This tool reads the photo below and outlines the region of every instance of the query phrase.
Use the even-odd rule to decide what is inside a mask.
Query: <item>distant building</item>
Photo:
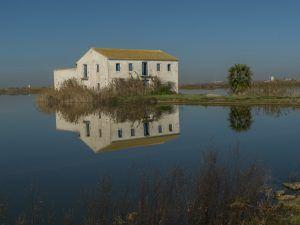
[[[176,106],[174,112],[170,114],[166,114],[157,120],[153,120],[150,115],[146,120],[133,122],[129,121],[123,122],[117,122],[112,118],[103,113],[98,115],[94,114],[83,117],[75,123],[67,122],[60,113],[56,113],[56,129],[67,131],[77,132],[80,139],[85,143],[96,153],[118,150],[129,148],[153,145],[161,144],[174,139],[177,138],[180,132],[179,115],[179,111],[178,106]]]
[[[75,78],[81,84],[89,88],[94,88],[95,90],[99,90],[103,87],[107,86],[114,78],[122,78],[126,79],[131,77],[135,78],[139,77],[146,83],[144,84],[150,83],[153,77],[158,77],[164,82],[171,82],[173,85],[176,92],[178,92],[178,59],[175,57],[161,50],[140,50],[118,49],[92,48],[84,54],[76,63],[76,68],[54,70],[54,88],[59,89],[63,82],[71,78]]]

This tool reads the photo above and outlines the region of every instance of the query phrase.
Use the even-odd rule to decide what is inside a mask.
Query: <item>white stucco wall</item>
[[[129,60],[110,60],[105,57],[92,49],[91,49],[86,53],[78,60],[76,64],[76,68],[60,70],[54,70],[54,84],[55,88],[59,88],[62,83],[66,80],[72,78],[76,78],[78,82],[90,88],[98,89],[98,84],[100,84],[100,88],[107,86],[113,79],[117,78],[121,78],[128,79],[126,78],[141,76],[142,74],[142,63],[147,61],[148,65],[148,76],[156,76],[160,78],[163,82],[172,82],[176,91],[178,92],[178,61],[151,61]],[[87,64],[88,78],[83,80],[84,76],[84,64]],[[116,71],[116,63],[120,63],[120,71]],[[133,71],[129,71],[129,63],[133,63]],[[166,70],[169,63],[171,66],[171,71]],[[160,65],[160,71],[157,71],[157,66],[158,62]],[[99,65],[99,72],[97,72],[97,65]]]
[[[142,64],[143,62],[147,62],[148,66],[148,75],[151,76],[156,76],[162,80],[164,82],[172,82],[174,85],[175,91],[179,92],[178,91],[178,62],[176,61],[153,61],[125,60],[108,60],[108,64],[109,68],[108,67],[109,75],[109,81],[116,78],[122,78],[126,79],[127,78],[141,76],[142,74]],[[116,64],[119,63],[121,68],[120,71],[116,71]],[[133,63],[133,71],[129,71],[129,63]],[[171,71],[167,71],[167,65],[170,64],[171,66]],[[160,64],[160,71],[157,71],[157,64]]]
[[[92,49],[90,49],[82,58],[77,61],[77,68],[76,73],[78,74],[83,85],[85,85],[90,88],[94,88],[97,89],[99,82],[101,88],[107,85],[108,83],[108,73],[107,58],[96,52]],[[84,70],[84,64],[86,64],[88,69],[88,78],[87,80],[81,79],[83,78]],[[97,72],[97,65],[99,65],[99,72]]]
[[[68,68],[70,69],[66,69],[54,70],[54,87],[57,89],[59,89],[61,85],[62,85],[64,81],[72,78],[76,78],[77,77],[76,68]]]

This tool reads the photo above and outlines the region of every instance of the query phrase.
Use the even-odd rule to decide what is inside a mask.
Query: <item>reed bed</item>
[[[249,88],[243,93],[241,94],[248,96],[270,96],[291,97],[300,96],[300,81],[294,80],[275,80],[273,81],[256,81],[252,82],[251,87]],[[227,89],[230,94],[228,83],[224,82],[211,82],[213,83],[193,84],[186,84],[180,85],[180,89],[201,89],[206,90],[223,89]]]
[[[291,97],[296,97],[300,96],[300,81],[294,81],[274,80],[276,81],[264,82],[253,82],[250,88],[245,91],[244,95],[255,96],[270,96]]]
[[[174,107],[169,105],[161,105],[155,104],[154,100],[148,99],[148,103],[144,98],[141,102],[129,103],[124,103],[116,106],[112,105],[95,105],[86,103],[78,104],[80,103],[60,104],[48,104],[48,102],[40,101],[37,102],[37,109],[42,112],[50,114],[55,113],[60,113],[65,120],[69,122],[75,123],[81,118],[93,114],[101,115],[103,113],[107,115],[113,119],[117,122],[134,121],[139,121],[143,120],[151,115],[153,120],[157,120],[161,118],[162,115],[174,113]]]
[[[139,79],[116,79],[111,82],[107,87],[103,88],[99,91],[92,89],[87,88],[81,85],[74,79],[66,80],[59,90],[53,89],[49,89],[39,95],[37,100],[40,102],[47,102],[47,104],[57,105],[61,104],[72,103],[82,103],[87,102],[91,104],[111,105],[115,105],[124,102],[128,101],[133,102],[141,100],[143,96],[147,96],[153,94],[173,94],[173,87],[171,83],[162,83],[158,78],[152,79],[151,85],[145,85],[143,81]]]

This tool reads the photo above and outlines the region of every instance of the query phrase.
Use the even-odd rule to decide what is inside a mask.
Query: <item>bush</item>
[[[174,84],[171,82],[169,82],[163,83],[159,78],[155,77],[152,80],[152,94],[160,94],[158,95],[167,94],[174,94],[175,92],[174,88]]]
[[[250,87],[252,78],[252,73],[250,67],[246,66],[248,65],[240,64],[236,64],[229,69],[228,81],[231,91],[236,94],[239,94],[243,92],[248,88]]]
[[[94,104],[109,105],[115,105],[121,102],[126,101],[139,101],[143,100],[143,96],[147,96],[157,94],[169,94],[174,93],[173,84],[171,83],[164,83],[158,78],[153,78],[149,85],[145,84],[145,82],[138,78],[132,78],[128,79],[115,79],[106,87],[97,92],[97,91],[85,87],[78,83],[75,79],[71,79],[64,82],[59,90],[55,89],[49,89],[42,93],[38,98],[38,102],[47,102],[50,104],[75,103],[81,103],[86,102]]]

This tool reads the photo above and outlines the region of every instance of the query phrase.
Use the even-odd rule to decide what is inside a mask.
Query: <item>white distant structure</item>
[[[89,88],[94,88],[95,90],[99,90],[103,87],[107,86],[113,79],[120,78],[141,78],[146,84],[151,83],[152,77],[158,77],[164,82],[172,82],[174,89],[178,93],[178,59],[175,57],[161,50],[144,50],[122,49],[94,48],[90,48],[76,63],[76,67],[74,68],[55,70],[54,73],[54,88],[59,89],[63,82],[69,79],[74,78],[83,85]]]
[[[273,76],[271,76],[270,79],[270,81],[275,81],[275,77]]]

